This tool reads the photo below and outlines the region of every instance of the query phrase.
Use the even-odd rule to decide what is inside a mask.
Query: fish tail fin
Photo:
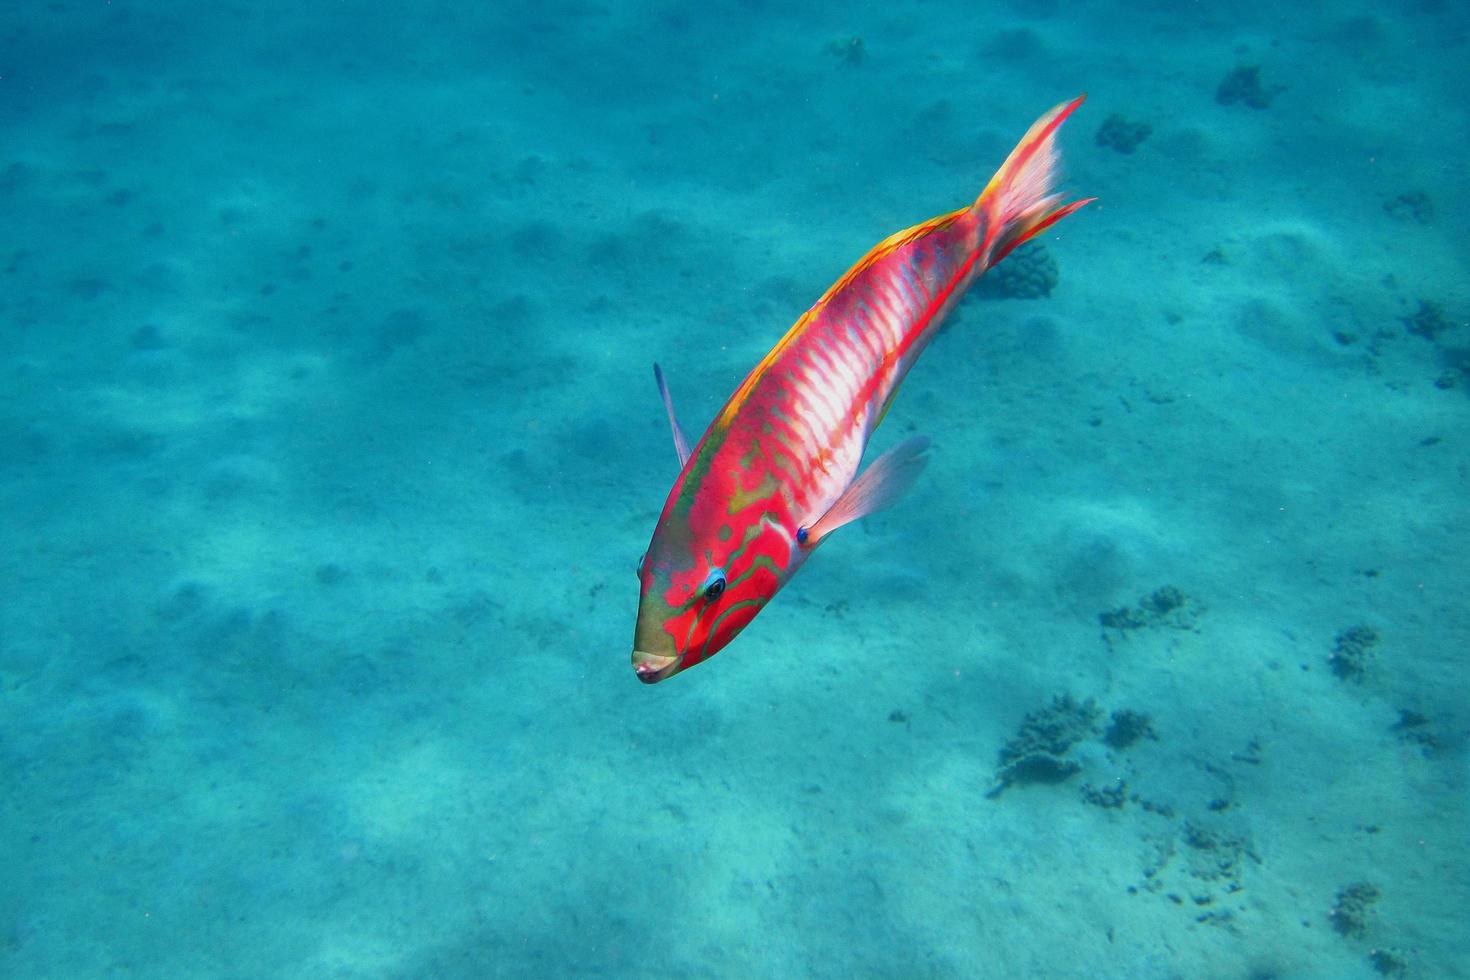
[[[1056,144],[1056,133],[1064,121],[1086,99],[1084,94],[1045,113],[1034,123],[990,181],[971,209],[982,224],[981,250],[986,268],[995,265],[1011,251],[1095,198],[1088,198],[1062,204],[1062,195],[1054,192],[1060,159]]]

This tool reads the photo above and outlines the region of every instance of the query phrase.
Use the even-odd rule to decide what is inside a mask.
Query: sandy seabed
[[[378,5],[13,4],[0,12],[0,488],[8,530],[0,577],[0,974],[16,977],[1467,977],[1467,461],[1470,361],[1465,10],[1452,4],[1196,5],[907,3],[798,10],[752,0],[708,6],[553,3],[529,11],[444,2],[386,15]],[[628,668],[638,560],[677,468],[648,364],[661,360],[692,436],[792,320],[877,239],[972,199],[1035,115],[1085,89],[1091,96],[1062,135],[1069,190],[1100,199],[1050,231],[1016,287],[970,297],[910,376],[874,447],[928,434],[934,460],[906,501],[839,534],[727,652],[688,674],[645,689]]]

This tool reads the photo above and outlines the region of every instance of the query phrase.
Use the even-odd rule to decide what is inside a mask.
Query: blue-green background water
[[[1340,977],[1469,975],[1465,734],[1470,267],[1465,7],[1456,4],[660,3],[193,4],[20,1],[0,6],[0,972],[5,977]],[[971,297],[911,375],[877,442],[927,433],[935,458],[908,500],[839,534],[731,649],[687,674],[646,689],[628,667],[639,557],[677,467],[648,365],[662,361],[692,436],[797,315],[877,239],[972,199],[1033,117],[1084,89],[1091,97],[1063,132],[1068,188],[1101,199],[1045,236],[1056,285],[1042,297]],[[1050,745],[1061,781],[1021,780],[989,796],[1019,734]],[[1097,138],[1111,116],[1150,127],[1137,145]],[[1106,737],[1123,710],[1149,716],[1143,738]],[[1252,66],[1259,89],[1220,92],[1228,76]]]

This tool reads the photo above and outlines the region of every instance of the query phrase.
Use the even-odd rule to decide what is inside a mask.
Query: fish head
[[[690,487],[689,476],[701,474],[695,459],[676,484],[639,566],[640,598],[631,662],[640,680],[653,684],[712,657],[736,638],[798,568],[804,550],[796,544],[796,529],[785,527],[774,496],[758,492],[769,488],[759,483],[744,490],[741,485],[749,482],[738,469],[710,486],[711,472],[704,470],[703,487]]]

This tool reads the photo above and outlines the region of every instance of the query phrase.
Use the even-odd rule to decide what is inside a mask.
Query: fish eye
[[[712,600],[719,597],[724,591],[726,587],[726,578],[723,569],[716,568],[711,570],[703,585],[703,592],[706,599]]]

